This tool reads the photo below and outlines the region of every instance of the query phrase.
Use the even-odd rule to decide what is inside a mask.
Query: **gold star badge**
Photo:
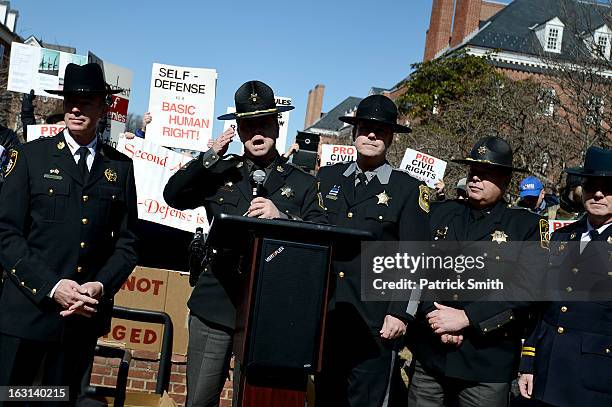
[[[281,188],[281,195],[286,197],[288,199],[292,198],[294,195],[294,193],[291,187],[289,186],[285,186]]]
[[[492,241],[494,241],[500,244],[503,242],[507,242],[508,235],[505,234],[505,232],[496,230],[495,232],[491,234],[492,238]]]
[[[482,146],[478,148],[478,152],[480,155],[484,155],[487,151],[486,147]]]
[[[107,168],[104,172],[104,174],[106,178],[109,182],[116,182],[117,178],[117,173],[113,170],[109,168]]]
[[[282,173],[283,171],[284,173],[284,168],[280,165],[279,164],[276,168],[278,172]]]
[[[58,150],[62,150],[65,146],[65,143],[62,141],[61,141],[57,143],[57,148]]]
[[[392,198],[385,192],[387,191],[383,191],[382,193],[376,195],[376,196],[378,199],[377,205],[378,204],[388,206],[389,206],[389,202]]]

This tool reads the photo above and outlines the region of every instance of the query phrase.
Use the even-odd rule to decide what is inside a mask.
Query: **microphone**
[[[251,174],[251,182],[253,185],[253,189],[252,191],[253,197],[257,197],[262,195],[262,190],[263,182],[265,181],[266,175],[265,171],[264,171],[260,169],[253,171]]]

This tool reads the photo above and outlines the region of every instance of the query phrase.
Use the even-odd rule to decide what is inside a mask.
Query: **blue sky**
[[[318,83],[326,85],[323,106],[324,113],[348,96],[364,97],[372,86],[387,88],[395,84],[409,73],[411,63],[422,61],[426,31],[431,10],[431,0],[349,0],[255,1],[242,0],[228,1],[152,1],[108,0],[97,2],[69,0],[53,1],[11,0],[11,8],[19,10],[17,32],[24,37],[34,35],[46,42],[74,46],[81,55],[90,50],[103,59],[130,69],[135,73],[129,111],[141,115],[148,107],[151,66],[153,62],[216,69],[218,74],[215,116],[225,113],[226,106],[233,106],[233,93],[245,80],[258,79],[270,84],[277,95],[291,97],[296,108],[290,115],[289,140],[303,127],[308,91]],[[223,130],[222,122],[215,121],[213,132],[215,137]]]

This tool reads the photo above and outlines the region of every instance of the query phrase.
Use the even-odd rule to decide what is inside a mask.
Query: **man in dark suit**
[[[443,302],[424,301],[420,304],[415,329],[410,331],[409,346],[413,354],[408,402],[408,406],[442,406],[446,405],[502,407],[507,405],[511,381],[516,377],[521,340],[531,305],[528,297],[516,298],[518,301],[461,301],[462,293],[458,292],[457,301]],[[470,166],[467,181],[468,200],[451,200],[433,204],[430,219],[432,236],[435,241],[456,241],[468,245],[472,242],[494,242],[497,248],[506,242],[541,241],[528,246],[543,254],[548,228],[547,221],[525,209],[513,209],[504,201],[503,196],[511,180],[513,155],[510,145],[499,137],[490,136],[477,141],[468,158],[454,161]],[[487,265],[506,276],[522,272],[521,276],[533,275],[535,279],[544,272],[537,269],[537,253],[532,250],[529,254],[521,255],[521,265],[511,256],[488,259]]]
[[[240,138],[244,145],[244,156],[225,155],[234,134],[231,129],[223,133],[213,144],[211,149],[201,155],[171,177],[164,191],[164,197],[168,204],[178,209],[188,209],[204,205],[210,220],[221,213],[269,219],[281,218],[320,222],[327,222],[314,177],[285,162],[276,151],[275,142],[279,132],[278,113],[292,109],[292,106],[276,106],[273,91],[269,86],[259,81],[249,81],[242,85],[235,94],[236,113],[219,116],[220,120],[236,119]],[[188,387],[187,406],[216,406],[226,378],[230,360],[238,291],[235,282],[239,253],[231,253],[226,256],[217,255],[210,266],[201,274],[188,303],[191,313],[189,327],[189,342],[187,366],[187,381]]]
[[[330,223],[340,226],[361,229],[371,232],[377,241],[428,241],[430,237],[428,226],[429,192],[426,186],[404,172],[392,168],[386,160],[386,154],[395,132],[407,133],[411,129],[397,124],[398,109],[388,97],[374,94],[361,101],[354,116],[344,116],[339,119],[353,125],[353,138],[358,153],[356,163],[340,164],[321,168],[319,172],[320,186]],[[408,298],[395,301],[363,301],[361,297],[361,266],[359,249],[339,246],[333,269],[333,282],[335,286],[326,336],[323,372],[317,379],[317,404],[321,406],[381,406],[385,398],[390,376],[395,340],[405,333],[407,324],[416,310],[417,297],[413,298],[414,309],[408,311]]]
[[[612,150],[592,147],[587,150],[583,168],[566,169],[566,173],[582,177],[583,200],[586,216],[554,232],[551,238],[548,281],[552,299],[562,300],[544,303],[539,320],[533,332],[525,342],[522,351],[520,370],[519,388],[523,397],[537,399],[542,405],[603,407],[612,405]]]
[[[133,229],[137,216],[136,192],[131,159],[96,140],[96,125],[107,109],[106,99],[110,93],[104,81],[101,68],[93,63],[82,66],[70,64],[66,67],[64,91],[50,91],[64,96],[64,106],[67,129],[54,137],[37,140],[11,150],[5,174],[6,180],[0,196],[0,262],[7,271],[8,279],[0,298],[0,385],[31,385],[38,373],[44,385],[70,386],[71,403],[75,401],[83,374],[91,363],[97,338],[109,331],[113,297],[136,264],[136,238]]]

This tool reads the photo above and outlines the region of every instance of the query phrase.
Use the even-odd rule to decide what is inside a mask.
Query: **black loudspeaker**
[[[298,131],[296,138],[296,142],[299,147],[299,151],[306,151],[317,152],[320,139],[320,137],[318,134]]]
[[[318,350],[321,345],[320,319],[323,311],[325,277],[330,255],[328,247],[269,239],[263,239],[254,286],[253,308],[246,348],[244,367],[247,379],[254,378],[258,381],[278,381],[286,377],[295,377],[314,373],[317,365]]]

